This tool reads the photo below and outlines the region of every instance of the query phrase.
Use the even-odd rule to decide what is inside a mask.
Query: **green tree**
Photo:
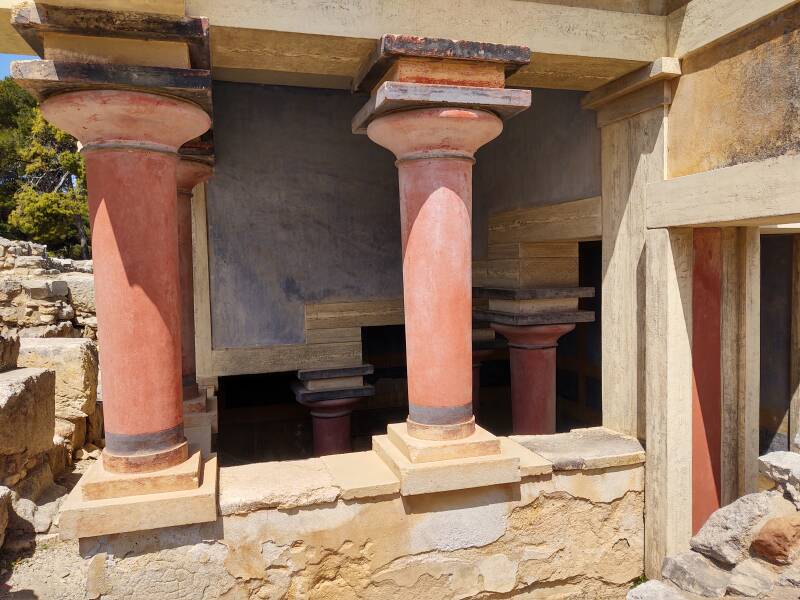
[[[8,218],[16,206],[14,196],[22,184],[25,166],[18,150],[26,145],[30,137],[36,103],[32,97],[8,77],[0,81],[0,235],[8,237],[18,237],[19,233],[8,224]]]
[[[88,213],[84,163],[77,149],[77,143],[71,136],[47,123],[39,109],[34,107],[28,136],[17,149],[23,168],[21,183],[13,196],[15,206],[8,218],[8,223],[27,238],[45,244],[54,251],[68,256],[89,258]]]
[[[52,252],[72,257],[89,258],[88,210],[86,204],[85,174],[82,159],[77,151],[77,143],[73,138],[49,125],[44,119],[33,98],[10,78],[0,79],[0,235],[12,238],[21,238],[47,244]]]

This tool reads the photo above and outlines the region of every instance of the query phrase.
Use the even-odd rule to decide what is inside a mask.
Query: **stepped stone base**
[[[59,517],[60,538],[65,539],[75,539],[120,533],[140,531],[216,521],[217,515],[217,500],[216,496],[218,472],[216,455],[212,455],[203,461],[201,467],[202,475],[196,488],[91,500],[87,500],[83,487],[84,479],[94,483],[101,477],[92,471],[102,468],[100,461],[96,463],[72,491],[62,505]],[[115,479],[124,487],[130,485],[120,483],[130,475],[107,474],[102,476],[107,486],[111,486],[111,480]],[[158,483],[159,490],[166,484],[166,480]]]

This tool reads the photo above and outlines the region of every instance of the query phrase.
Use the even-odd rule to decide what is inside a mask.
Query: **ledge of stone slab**
[[[221,468],[220,472],[219,503],[221,515],[226,516],[268,509],[288,510],[335,502],[340,499],[351,500],[397,494],[400,488],[399,480],[373,451],[334,455],[304,460],[260,463]]]
[[[511,436],[511,439],[552,462],[554,471],[562,471],[594,469],[641,464],[645,462],[645,451],[637,439],[602,427],[574,429],[568,433],[528,436]]]

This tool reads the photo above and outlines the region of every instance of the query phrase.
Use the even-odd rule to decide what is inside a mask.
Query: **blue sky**
[[[17,60],[28,60],[36,58],[35,56],[20,55],[6,54],[0,54],[0,79],[4,78],[10,74],[10,62]]]

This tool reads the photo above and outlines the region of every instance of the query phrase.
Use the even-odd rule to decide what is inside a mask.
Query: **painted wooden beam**
[[[647,185],[647,227],[652,228],[692,226],[760,225],[797,222],[800,217],[800,155],[787,155],[761,161],[746,163],[663,181],[652,182]]]
[[[680,61],[672,57],[661,57],[652,63],[615,80],[587,94],[582,100],[581,104],[583,109],[596,109],[614,100],[658,81],[673,79],[681,75]]]
[[[692,338],[692,231],[687,229],[647,231],[646,274],[646,412],[647,462],[645,492],[645,573],[650,578],[660,578],[662,562],[665,556],[688,550],[692,529]]]
[[[793,235],[792,295],[790,365],[791,387],[791,393],[789,417],[789,440],[790,450],[800,452],[800,235]]]
[[[601,198],[597,196],[563,203],[502,212],[489,216],[489,242],[490,250],[499,244],[534,242],[582,241],[599,239],[602,235],[601,206]]]
[[[668,20],[669,54],[678,58],[682,58],[715,42],[733,35],[746,27],[764,19],[797,3],[799,0],[694,0],[670,14]]]
[[[662,180],[664,172],[666,107],[659,103],[654,108],[614,122],[601,129],[602,183],[603,279],[601,301],[603,362],[602,367],[603,426],[617,431],[642,438],[645,434],[645,347],[644,332],[645,306],[644,274],[646,226],[645,221],[645,183]],[[617,100],[600,110],[613,109],[616,104],[628,104],[629,98],[667,84],[657,83]]]

